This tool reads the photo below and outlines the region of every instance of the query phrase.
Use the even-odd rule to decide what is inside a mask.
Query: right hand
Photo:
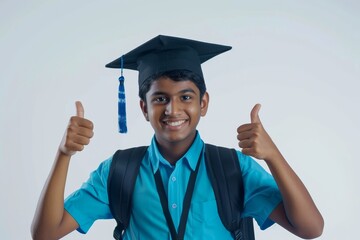
[[[74,155],[78,151],[82,151],[84,148],[84,146],[89,144],[90,140],[94,136],[93,129],[93,123],[89,120],[84,118],[84,109],[80,101],[76,101],[76,116],[71,117],[65,133],[59,148],[60,152],[65,155],[70,156]]]

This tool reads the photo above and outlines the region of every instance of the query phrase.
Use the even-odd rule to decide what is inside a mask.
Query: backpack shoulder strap
[[[142,147],[128,148],[130,149],[120,150],[116,151],[113,156],[112,161],[109,172],[107,189],[108,191],[109,204],[110,210],[117,223],[116,227],[113,234],[115,239],[122,239],[123,230],[127,228],[129,223],[131,208],[132,195],[135,184],[136,179],[138,174],[141,162],[143,158],[148,147],[146,146],[140,146]]]
[[[217,146],[209,144],[206,144],[205,153],[206,168],[215,194],[219,215],[226,229],[233,233],[235,239],[250,240],[255,240],[254,235],[253,222],[252,218],[241,218],[241,212],[243,211],[244,197],[244,190],[241,170],[236,150]]]

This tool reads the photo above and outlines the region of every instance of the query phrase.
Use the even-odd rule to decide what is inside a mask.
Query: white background
[[[213,59],[202,65],[211,99],[209,112],[199,125],[200,132],[205,141],[230,147],[237,147],[236,127],[249,121],[249,113],[254,104],[261,103],[260,117],[266,129],[308,188],[325,219],[325,228],[321,240],[357,239],[360,208],[359,165],[359,126],[360,26],[360,2],[355,0],[281,1],[182,1],[102,1],[36,0],[32,1],[0,0],[0,186],[1,192],[0,239],[30,239],[30,226],[40,192],[50,170],[59,143],[70,116],[75,113],[75,100],[81,100],[85,108],[85,116],[95,123],[95,135],[91,143],[84,151],[73,158],[68,176],[66,196],[87,179],[89,172],[118,148],[148,144],[153,133],[151,127],[143,118],[139,107],[137,93],[137,72],[125,71],[126,83],[129,134],[123,135],[117,134],[117,70],[106,69],[104,65],[158,34],[178,36],[234,46],[232,50]],[[97,221],[86,236],[75,232],[64,239],[111,239],[114,221]],[[277,225],[265,231],[256,230],[257,239],[298,239]]]

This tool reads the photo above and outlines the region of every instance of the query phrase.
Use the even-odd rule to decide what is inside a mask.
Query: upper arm
[[[72,232],[78,228],[79,226],[79,225],[73,217],[64,209],[64,212],[62,220],[58,229],[58,237],[60,238]]]
[[[269,227],[274,223],[271,218],[269,219],[270,215],[279,204],[282,200],[280,192],[273,177],[263,168],[254,160],[250,157],[245,155],[240,155],[240,164],[243,176],[244,191],[244,209],[242,215],[244,217],[253,217],[256,221],[262,230],[263,230]]]
[[[54,239],[59,239],[72,232],[78,228],[79,226],[78,224],[72,216],[64,209],[63,212],[62,218],[60,222],[60,223],[55,226],[49,226],[47,225],[48,221],[41,223],[37,223],[36,227],[32,226],[32,239],[37,240],[47,239],[45,240]]]
[[[269,217],[270,219],[284,228],[290,232],[291,232],[294,234],[296,234],[295,229],[291,224],[288,219],[286,215],[283,203],[281,202],[272,212]]]
[[[269,217],[273,221],[277,223],[284,228],[295,235],[302,238],[307,239],[312,239],[317,237],[321,235],[323,227],[323,224],[320,223],[321,227],[318,227],[316,224],[307,222],[306,220],[307,225],[303,226],[297,227],[290,222],[286,215],[285,209],[283,203],[280,203],[272,212]]]
[[[64,206],[67,213],[63,215],[64,225],[64,229],[68,230],[68,227],[77,229],[81,233],[86,233],[95,221],[99,219],[108,219],[112,217],[109,207],[107,191],[107,179],[109,171],[109,167],[110,161],[103,161],[96,170],[91,173],[89,179],[85,182],[82,185],[79,189],[69,195],[64,202]]]

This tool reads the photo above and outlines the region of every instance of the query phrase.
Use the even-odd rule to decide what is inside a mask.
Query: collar
[[[199,155],[203,153],[204,142],[202,140],[197,130],[197,132],[195,138],[192,144],[186,153],[178,160],[176,164],[182,161],[187,162],[188,166],[194,171],[196,167],[198,159],[199,159]],[[149,160],[151,164],[153,169],[153,173],[154,173],[158,170],[160,162],[165,165],[171,166],[169,162],[162,156],[158,148],[156,140],[154,135],[152,139],[151,144],[149,147]]]

